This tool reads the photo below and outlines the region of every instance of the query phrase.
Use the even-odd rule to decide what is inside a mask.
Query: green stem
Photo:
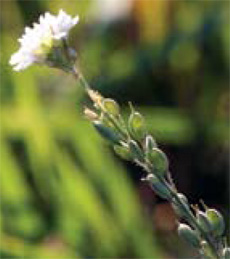
[[[90,88],[89,84],[88,83],[81,72],[80,71],[79,69],[78,69],[74,66],[72,70],[72,73],[73,75],[79,82],[83,87],[85,90],[89,90]]]

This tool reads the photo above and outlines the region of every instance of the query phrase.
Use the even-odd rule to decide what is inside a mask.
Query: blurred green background
[[[139,167],[122,161],[116,157],[106,142],[102,140],[82,114],[83,108],[89,101],[80,86],[71,76],[50,68],[34,66],[20,73],[13,72],[8,63],[10,57],[19,47],[17,40],[21,35],[25,25],[31,25],[46,11],[56,14],[60,8],[70,14],[80,16],[80,22],[71,32],[70,43],[77,51],[80,65],[91,86],[107,97],[115,98],[121,104],[125,117],[128,111],[128,101],[132,101],[136,108],[146,116],[149,131],[155,136],[160,146],[167,154],[171,162],[170,169],[178,189],[187,195],[191,203],[198,203],[202,198],[207,205],[219,209],[227,219],[229,207],[228,191],[229,153],[229,6],[229,1],[111,0],[40,1],[2,0],[1,5],[1,175],[0,181],[1,193],[1,258],[182,258],[195,256],[195,252],[188,248],[184,242],[177,237],[175,216],[169,204],[155,196],[148,186],[139,181],[143,174]]]

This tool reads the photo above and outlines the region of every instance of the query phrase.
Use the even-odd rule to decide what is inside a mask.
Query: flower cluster
[[[10,63],[16,71],[22,70],[28,67],[34,63],[38,63],[41,64],[46,63],[52,66],[57,66],[59,60],[57,60],[57,56],[60,52],[57,51],[62,41],[67,39],[70,29],[78,23],[79,17],[77,16],[73,18],[65,13],[62,9],[57,16],[52,15],[48,12],[40,16],[39,23],[34,23],[32,28],[26,27],[24,35],[18,40],[20,43],[20,49],[16,53],[11,56]]]
[[[194,206],[190,206],[187,199],[184,194],[178,192],[172,180],[169,170],[169,163],[166,155],[158,146],[153,137],[147,132],[144,117],[131,106],[131,113],[127,122],[122,119],[119,105],[112,99],[103,97],[98,93],[88,88],[87,92],[94,104],[94,109],[85,108],[85,116],[91,121],[100,135],[111,143],[116,153],[121,157],[126,160],[134,162],[143,168],[147,175],[142,179],[147,182],[156,194],[169,201],[178,217],[178,232],[180,236],[196,249],[200,250],[200,254],[205,258],[229,258],[230,249],[224,241],[223,236],[225,229],[225,225],[222,214],[214,209],[208,207],[202,202],[203,209],[200,209],[198,205]]]

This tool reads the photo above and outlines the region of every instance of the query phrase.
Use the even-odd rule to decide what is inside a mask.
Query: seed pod
[[[204,212],[200,211],[198,211],[197,214],[197,221],[199,225],[200,225],[204,232],[209,233],[212,231],[212,226],[208,219],[208,218]]]
[[[103,106],[106,111],[110,114],[114,116],[118,116],[120,111],[119,106],[113,99],[107,98],[103,100]]]
[[[186,212],[189,210],[189,206],[188,201],[186,197],[186,196],[181,193],[179,193],[177,194],[178,198],[183,205],[181,205],[174,197],[172,205],[177,215],[182,218],[186,218],[188,213]]]
[[[184,239],[191,245],[196,248],[200,248],[200,242],[198,234],[193,230],[192,231],[191,227],[186,224],[180,223],[178,229],[178,234]]]
[[[120,136],[112,129],[108,127],[107,127],[104,125],[99,121],[94,121],[93,124],[96,129],[102,137],[108,140],[112,143],[115,144],[119,144],[121,140]]]
[[[141,162],[145,162],[144,161],[143,153],[141,149],[138,145],[134,140],[130,140],[128,144],[129,144],[129,148],[131,152],[133,159],[136,159]]]
[[[149,174],[146,178],[147,182],[148,181],[155,192],[157,194],[162,198],[165,199],[169,200],[171,199],[171,195],[170,191],[166,188],[164,184],[160,182],[158,178],[152,174]]]
[[[157,146],[156,142],[151,135],[147,135],[145,139],[145,143],[144,144],[146,152],[148,152],[154,148],[158,147]]]
[[[129,161],[132,160],[132,156],[129,148],[128,146],[121,145],[123,146],[117,145],[115,145],[114,148],[114,150],[116,153],[117,154],[122,158]]]
[[[131,133],[136,138],[139,140],[142,140],[144,137],[146,133],[146,129],[144,119],[142,115],[138,112],[132,112],[129,118],[128,125],[129,125],[129,129]]]
[[[210,223],[212,228],[213,234],[217,236],[221,236],[223,234],[225,227],[225,225],[224,220],[222,216],[217,210],[213,209],[209,209],[206,211],[206,215]]]
[[[230,259],[230,247],[225,247],[223,250],[223,259]]]
[[[164,176],[168,170],[168,166],[169,166],[167,157],[166,157],[165,153],[158,148],[153,148],[148,152],[146,154],[147,159],[153,164],[154,175],[155,174],[160,176]]]

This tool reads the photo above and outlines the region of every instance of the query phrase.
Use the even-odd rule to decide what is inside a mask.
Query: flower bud
[[[200,242],[198,234],[197,235],[196,231],[192,230],[191,227],[186,224],[180,223],[178,229],[178,234],[184,239],[191,245],[196,248],[200,248]]]
[[[114,116],[118,116],[120,111],[119,110],[119,106],[113,99],[107,98],[103,100],[103,104],[102,104],[104,108],[106,111],[107,112],[112,115]]]
[[[182,201],[184,205],[188,206],[188,201],[185,195],[181,193],[178,193],[178,197],[181,201],[181,203]]]
[[[186,218],[188,213],[186,212],[189,211],[189,206],[188,201],[186,197],[186,196],[181,193],[178,193],[177,195],[179,200],[180,200],[181,203],[179,203],[174,197],[172,205],[177,215],[182,218]],[[182,203],[183,205],[180,204]]]
[[[128,161],[132,160],[132,156],[129,148],[128,146],[121,145],[123,146],[118,145],[115,145],[114,148],[115,153],[125,160],[129,160]]]
[[[133,135],[136,138],[140,140],[143,139],[146,133],[146,131],[144,119],[142,115],[138,112],[132,112],[129,118],[129,123],[128,121],[130,131]]]
[[[143,153],[141,149],[138,145],[134,140],[130,140],[128,144],[129,144],[129,148],[131,152],[133,158],[136,159],[141,162],[145,162],[144,161]]]
[[[87,119],[91,121],[97,120],[98,119],[98,115],[93,111],[88,108],[85,108],[84,110],[84,114]]]
[[[96,106],[100,106],[102,101],[104,98],[97,92],[91,89],[87,89],[87,92],[90,98],[94,103]]]
[[[104,125],[99,121],[94,121],[93,124],[96,129],[102,137],[108,140],[114,144],[119,144],[121,140],[120,136],[112,129],[108,127],[107,127]]]
[[[199,225],[200,225],[204,232],[209,233],[212,231],[212,226],[209,221],[208,218],[204,212],[200,211],[198,211],[197,214],[197,220]]]
[[[223,259],[230,259],[230,247],[225,247],[223,250]]]
[[[153,148],[148,152],[146,154],[147,158],[153,165],[154,174],[156,174],[160,176],[164,176],[168,170],[168,160],[164,152],[157,148]]]
[[[206,211],[206,215],[211,225],[213,234],[217,236],[221,236],[223,234],[225,227],[225,225],[224,220],[222,216],[217,210],[213,209],[209,209]]]
[[[151,185],[151,186],[157,195],[159,195],[161,198],[169,200],[170,198],[171,200],[171,194],[170,192],[166,187],[157,177],[152,174],[150,174],[146,177],[146,181],[148,181]]]
[[[156,142],[151,135],[147,135],[145,139],[145,143],[144,144],[146,151],[147,152],[153,149],[154,148],[158,147],[157,146]]]

